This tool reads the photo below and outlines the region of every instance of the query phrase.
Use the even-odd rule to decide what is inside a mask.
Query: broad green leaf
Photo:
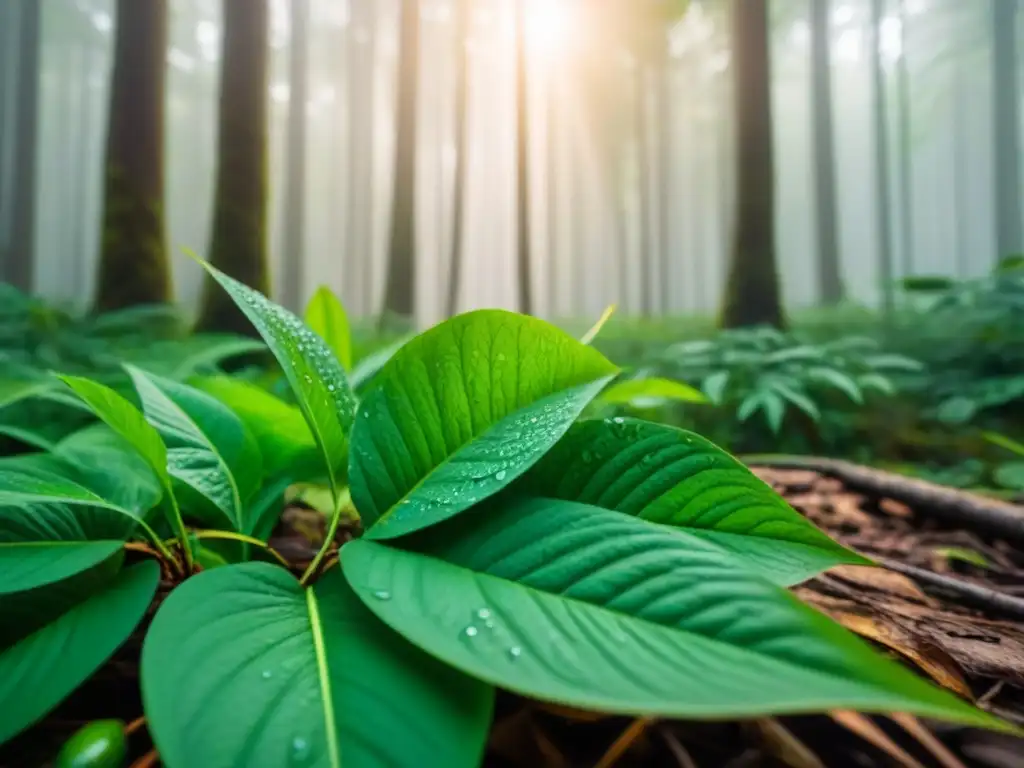
[[[346,371],[352,369],[352,344],[350,326],[347,314],[341,302],[325,284],[317,289],[306,308],[305,315],[305,323],[323,339]]]
[[[226,291],[254,326],[275,356],[296,397],[297,401],[324,459],[332,487],[336,488],[342,484],[347,467],[349,434],[357,404],[341,365],[322,339],[292,313],[208,264],[200,262]]]
[[[62,380],[78,395],[103,422],[135,449],[139,456],[145,460],[158,479],[163,490],[170,502],[165,508],[168,521],[175,530],[180,542],[184,547],[186,540],[185,529],[176,500],[167,466],[167,449],[156,429],[149,424],[142,413],[124,397],[105,385],[83,378],[71,376],[60,376]],[[186,562],[190,562],[191,554],[186,548],[185,553]]]
[[[456,316],[408,342],[383,369],[361,404],[353,432],[350,474],[352,498],[370,537],[391,538],[446,520],[505,487],[537,461],[564,433],[586,405],[618,370],[599,353],[541,320],[498,310],[483,310]]]
[[[39,395],[52,387],[52,382],[46,380],[6,379],[0,379],[0,409],[25,399]]]
[[[65,476],[73,478],[107,502],[119,508],[131,510],[141,517],[157,507],[164,493],[160,483],[149,464],[125,440],[104,424],[95,424],[69,435],[54,447],[54,458],[62,462]]]
[[[109,387],[89,379],[72,376],[59,376],[95,414],[117,434],[129,443],[147,463],[166,489],[170,487],[170,477],[167,470],[166,447],[156,429],[149,424],[143,414],[129,401]]]
[[[130,511],[110,505],[87,489],[61,477],[40,470],[24,471],[8,466],[0,469],[0,594],[28,590],[69,577],[104,561],[120,549],[136,528],[139,519]]]
[[[616,405],[630,405],[639,402],[655,402],[670,401],[694,403],[708,403],[709,399],[700,390],[680,382],[658,377],[627,380],[615,383],[602,393],[600,399],[606,403]]]
[[[841,709],[884,713],[898,711],[992,727],[1008,727],[873,651],[869,646],[788,592],[744,570],[713,544],[615,512],[565,501],[505,500],[484,506],[409,540],[412,552],[365,539],[346,543],[341,560],[345,575],[359,597],[384,622],[430,654],[475,677],[525,696],[600,712],[675,718],[735,718]]]
[[[146,419],[160,434],[168,446],[168,470],[173,477],[186,484],[211,502],[220,511],[229,528],[247,534],[252,524],[245,516],[245,504],[259,488],[262,477],[262,458],[256,441],[237,415],[214,397],[192,387],[148,374],[132,366],[125,366],[140,397]]]
[[[993,472],[993,478],[1000,487],[1020,491],[1024,491],[1024,462],[1020,461],[1009,462],[998,465]]]
[[[821,415],[819,410],[812,400],[796,387],[791,385],[787,382],[776,379],[772,379],[769,385],[773,391],[779,394],[786,400],[794,405],[812,419],[816,422],[820,421]],[[779,431],[776,426],[775,431]]]
[[[186,338],[154,342],[150,339],[133,348],[118,350],[118,356],[122,361],[131,363],[149,372],[173,379],[183,379],[200,371],[208,370],[231,358],[265,352],[266,346],[260,341],[242,336],[222,334],[197,334]]]
[[[791,586],[838,564],[871,564],[867,559],[841,546],[814,526],[737,459],[695,433],[635,419],[614,419],[577,422],[566,435],[519,483],[522,493],[579,502],[612,510],[687,532],[725,549],[776,583]]]
[[[125,570],[106,588],[68,611],[58,619],[0,653],[0,745],[42,718],[98,669],[116,650],[138,625],[155,593],[159,577],[159,568],[155,562],[144,562]]]
[[[221,401],[230,408],[240,417],[256,440],[263,458],[264,474],[271,477],[291,469],[310,466],[309,457],[319,455],[316,443],[300,410],[276,397],[257,385],[224,376],[195,379],[190,383]]]
[[[142,689],[148,725],[163,762],[170,768],[231,768],[244,765],[296,765],[338,768],[428,765],[472,768],[479,764],[490,722],[493,690],[425,655],[385,627],[355,598],[338,570],[331,571],[311,589],[304,589],[284,570],[261,562],[218,568],[195,576],[171,593],[154,619],[143,649],[141,665]]]
[[[596,322],[580,339],[581,343],[589,346],[600,333],[617,310],[617,304],[612,304],[607,307]]]

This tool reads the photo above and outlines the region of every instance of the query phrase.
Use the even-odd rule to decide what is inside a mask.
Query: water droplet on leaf
[[[522,650],[519,646],[514,646],[508,649],[508,654],[511,660],[516,660],[521,656]]]
[[[464,632],[467,637],[475,637],[478,633],[478,629],[472,625],[465,628]]]
[[[386,590],[378,590],[374,592],[374,597],[379,600],[386,601],[391,599],[391,593]]]

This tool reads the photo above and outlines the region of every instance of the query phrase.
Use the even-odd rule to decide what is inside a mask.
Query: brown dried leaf
[[[825,766],[815,753],[779,722],[773,718],[762,718],[749,723],[749,729],[754,731],[755,735],[765,751],[778,760],[791,768],[825,768]]]
[[[924,768],[921,764],[898,745],[876,725],[868,718],[858,713],[844,710],[837,710],[830,713],[833,719],[838,723],[893,758],[897,763],[906,768]]]

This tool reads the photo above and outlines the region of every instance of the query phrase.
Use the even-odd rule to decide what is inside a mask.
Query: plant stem
[[[177,561],[174,556],[149,525],[140,519],[139,523],[159,554],[166,559],[171,564],[177,565]]]
[[[209,539],[232,540],[250,544],[261,548],[265,550],[286,568],[290,567],[289,562],[278,552],[267,543],[257,538],[238,533],[215,530],[195,530],[192,535],[198,539]]]
[[[178,530],[177,534],[177,538],[182,548],[185,565],[185,575],[191,575],[193,568],[193,561],[191,549],[188,539],[188,532],[186,528],[177,501],[169,487],[168,492],[174,514],[173,518],[174,523]]]
[[[346,498],[350,498],[349,493],[343,493],[332,487],[334,499],[334,506],[330,523],[324,540],[319,550],[313,560],[302,575],[299,582],[305,587],[310,579],[314,575],[334,540],[340,523],[342,507]]]

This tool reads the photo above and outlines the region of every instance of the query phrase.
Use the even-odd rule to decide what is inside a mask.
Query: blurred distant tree
[[[267,295],[271,290],[267,258],[267,140],[268,46],[269,13],[267,0],[223,0],[223,45],[221,67],[218,149],[213,223],[208,257],[213,265],[249,286]],[[255,334],[255,330],[224,291],[210,279],[204,285],[198,328],[203,330]]]
[[[832,86],[831,27],[832,0],[815,0],[809,3],[811,34],[812,118],[814,146],[814,187],[815,195],[819,301],[826,305],[837,304],[843,297],[840,255],[837,228],[837,203]]]
[[[895,273],[892,244],[892,229],[889,138],[888,133],[888,115],[883,57],[882,26],[886,0],[871,0],[871,27],[872,33],[871,56],[871,68],[873,87],[873,102],[876,192],[875,198],[878,250],[878,270],[883,309],[887,316],[891,313],[894,303],[894,290],[893,281]]]
[[[172,288],[165,238],[164,185],[164,101],[168,28],[168,0],[118,0],[116,7],[116,36],[108,121],[101,251],[95,309],[102,312],[134,305],[167,302],[171,300]]]
[[[284,196],[283,239],[280,301],[285,306],[297,311],[302,301],[303,265],[306,256],[305,230],[307,112],[309,74],[308,69],[310,0],[291,0],[290,9],[291,32],[289,66],[289,95],[286,158],[286,180]]]
[[[457,0],[455,41],[457,46],[455,113],[455,163],[453,187],[452,237],[450,254],[446,311],[448,316],[454,315],[457,311],[463,263],[463,228],[466,180],[468,175],[467,139],[468,103],[469,82],[470,78],[469,51],[466,41],[468,36],[471,11],[471,0]]]
[[[419,0],[401,0],[400,12],[397,123],[395,146],[394,184],[384,303],[382,321],[391,316],[410,319],[415,313],[416,269],[416,240],[415,233],[416,211],[416,161],[418,84],[420,33]]]
[[[993,41],[992,63],[993,89],[993,137],[996,220],[996,255],[999,259],[1024,252],[1024,233],[1022,225],[1022,202],[1020,182],[1021,165],[1020,152],[1020,108],[1017,39],[1017,24],[1020,6],[1019,0],[991,0],[991,17]]]
[[[8,210],[10,227],[9,245],[5,253],[0,251],[0,280],[8,282],[25,291],[31,291],[33,286],[35,243],[36,165],[36,150],[38,118],[41,17],[40,3],[33,0],[19,0],[5,3],[0,18],[10,25],[14,42],[11,57],[16,60],[13,79],[8,83],[14,89],[11,150],[12,170],[11,183],[1,193],[11,190],[11,206]],[[0,114],[0,121],[7,116]]]
[[[517,8],[515,40],[516,120],[517,246],[517,279],[519,311],[530,315],[533,311],[531,250],[531,200],[530,179],[529,94],[526,34],[526,0],[518,0]]]
[[[346,235],[345,245],[353,271],[351,282],[359,299],[358,310],[365,314],[375,313],[378,308],[374,294],[373,239],[375,206],[372,191],[377,187],[374,170],[376,113],[375,84],[378,9],[376,0],[351,0],[351,22],[349,26],[347,77],[349,105],[349,142]]]
[[[765,324],[780,327],[785,325],[777,270],[774,219],[774,178],[770,76],[768,0],[734,0],[730,9],[732,35],[731,40],[737,162],[735,229],[722,318],[723,327],[732,328]]]

